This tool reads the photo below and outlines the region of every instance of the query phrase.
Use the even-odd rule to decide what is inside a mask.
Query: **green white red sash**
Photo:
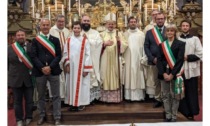
[[[29,70],[31,70],[33,67],[33,65],[30,58],[25,51],[20,45],[18,42],[16,42],[11,45],[13,49],[16,54],[22,61]]]
[[[161,44],[163,41],[162,35],[161,34],[157,26],[156,26],[152,29],[152,33],[154,37],[155,41],[157,45]]]
[[[176,60],[169,45],[169,43],[167,39],[166,41],[165,41],[161,44],[163,51],[164,54],[170,68],[173,69],[174,66],[176,62]],[[176,76],[177,76],[176,80],[175,81],[174,93],[177,94],[181,94],[184,90],[183,79],[181,75],[182,75],[184,71],[184,66],[183,68],[184,64],[181,69]]]
[[[53,43],[49,41],[46,37],[42,35],[38,35],[36,38],[38,42],[44,46],[55,58],[56,56],[55,51],[55,47]]]

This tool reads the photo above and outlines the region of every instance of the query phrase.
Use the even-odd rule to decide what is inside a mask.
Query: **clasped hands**
[[[171,81],[172,80],[174,76],[171,74],[164,73],[163,76],[165,81]]]
[[[51,70],[50,66],[46,66],[42,68],[42,73],[43,71],[44,75],[50,75],[51,74]]]
[[[70,65],[69,64],[64,68],[66,69],[64,69],[66,73],[70,73]],[[82,76],[83,74],[83,78],[84,77],[88,75],[88,72],[83,72]]]

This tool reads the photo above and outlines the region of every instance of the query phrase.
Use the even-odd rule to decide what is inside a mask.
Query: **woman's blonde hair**
[[[166,31],[170,29],[173,29],[175,32],[175,38],[179,37],[178,36],[178,31],[177,26],[173,23],[169,23],[166,27]],[[165,33],[166,35],[166,32]]]

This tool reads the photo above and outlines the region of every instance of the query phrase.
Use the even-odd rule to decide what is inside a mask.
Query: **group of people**
[[[85,109],[85,106],[98,101],[109,103],[120,103],[123,99],[131,101],[140,101],[145,100],[146,93],[151,98],[156,98],[154,107],[160,107],[163,101],[166,117],[165,121],[176,121],[176,117],[179,106],[183,104],[182,111],[186,116],[191,117],[199,113],[197,85],[197,80],[200,73],[200,62],[202,59],[202,47],[198,38],[189,34],[191,23],[187,20],[182,21],[180,25],[182,32],[181,36],[177,38],[176,34],[178,31],[175,24],[169,24],[165,26],[165,18],[164,14],[156,10],[152,11],[153,21],[145,28],[144,32],[138,29],[137,19],[131,16],[128,20],[128,30],[121,32],[116,29],[116,15],[110,12],[104,17],[106,30],[100,33],[92,28],[89,15],[82,15],[81,22],[77,21],[72,24],[72,32],[65,27],[65,18],[62,14],[57,16],[55,25],[52,27],[49,19],[44,18],[40,20],[40,33],[33,39],[31,43],[26,43],[26,33],[22,30],[16,31],[16,42],[12,44],[8,47],[8,82],[14,93],[14,104],[16,120],[18,125],[22,126],[25,122],[27,126],[32,120],[32,113],[34,87],[36,87],[38,94],[38,106],[39,116],[38,125],[42,125],[45,121],[46,112],[45,107],[45,101],[46,88],[47,86],[52,97],[53,113],[55,125],[61,124],[61,105],[66,104],[69,106],[68,111],[77,111]],[[22,105],[22,99],[24,95],[26,113],[24,117]],[[185,97],[183,99],[183,93],[185,93]],[[182,88],[185,87],[185,92]]]

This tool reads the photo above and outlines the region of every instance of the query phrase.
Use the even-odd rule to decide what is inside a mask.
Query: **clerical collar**
[[[40,35],[47,36],[48,39],[50,35],[49,33],[46,35],[41,32],[40,31]]]
[[[180,37],[185,39],[190,38],[194,37],[188,33],[186,34],[182,33]]]

